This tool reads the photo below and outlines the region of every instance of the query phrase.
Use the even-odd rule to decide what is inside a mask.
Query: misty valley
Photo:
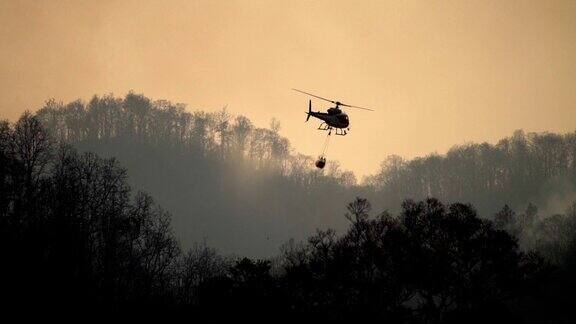
[[[393,155],[386,159],[377,173],[360,180],[331,160],[323,171],[314,168],[314,158],[297,153],[279,133],[280,124],[273,119],[269,128],[257,128],[248,118],[223,110],[216,112],[186,111],[185,106],[132,93],[122,97],[107,95],[66,103],[50,100],[34,114],[26,112],[16,122],[0,122],[0,237],[2,293],[6,309],[56,309],[108,313],[138,312],[142,314],[166,312],[191,319],[315,320],[325,322],[376,320],[398,323],[447,323],[505,321],[518,323],[569,322],[576,279],[576,132],[566,134],[517,132],[495,143],[456,145],[444,155],[434,154],[409,160]]]

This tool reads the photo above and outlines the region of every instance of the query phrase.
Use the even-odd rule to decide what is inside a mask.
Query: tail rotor
[[[307,113],[306,123],[309,119],[311,114],[311,100],[309,100],[309,109]]]

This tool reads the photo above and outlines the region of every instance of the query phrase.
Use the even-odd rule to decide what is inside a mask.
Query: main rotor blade
[[[362,107],[349,105],[341,103],[340,102],[340,106],[343,106],[353,108],[361,109],[370,111],[374,111],[373,109]]]
[[[306,94],[317,98],[320,99],[336,104],[336,101],[330,100],[313,94],[296,89],[292,88],[292,90]]]
[[[292,90],[309,95],[332,103],[337,105],[338,106],[343,106],[353,108],[361,109],[370,111],[374,111],[373,109],[362,107],[350,105],[324,98],[310,93],[293,88],[292,89]]]

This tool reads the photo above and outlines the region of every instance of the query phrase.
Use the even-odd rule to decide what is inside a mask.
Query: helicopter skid
[[[327,135],[331,135],[333,129],[334,131],[335,129],[335,134],[338,135],[343,136],[347,134],[347,131],[343,129],[339,128],[335,128],[331,126],[330,126],[324,122],[323,123],[319,125],[318,130],[329,131],[329,134]]]

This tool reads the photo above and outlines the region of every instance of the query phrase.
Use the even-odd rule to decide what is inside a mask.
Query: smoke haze
[[[376,112],[351,111],[351,136],[336,139],[329,157],[338,160],[360,178],[377,171],[380,162],[392,153],[409,159],[435,152],[444,153],[453,145],[473,141],[495,143],[515,130],[569,132],[576,127],[575,111],[576,56],[576,4],[572,1],[460,1],[456,2],[376,1],[300,1],[281,3],[266,1],[103,1],[93,2],[61,1],[8,1],[0,2],[0,75],[0,108],[4,117],[15,120],[24,109],[34,109],[50,98],[67,101],[110,92],[123,95],[132,90],[156,98],[164,98],[189,104],[189,109],[215,111],[228,104],[232,112],[248,116],[257,126],[265,127],[273,116],[282,122],[282,135],[288,137],[296,151],[309,155],[317,155],[321,149],[322,134],[303,122],[308,98],[288,89],[295,87],[353,104],[375,108]],[[313,101],[318,110],[327,107],[324,102]]]

